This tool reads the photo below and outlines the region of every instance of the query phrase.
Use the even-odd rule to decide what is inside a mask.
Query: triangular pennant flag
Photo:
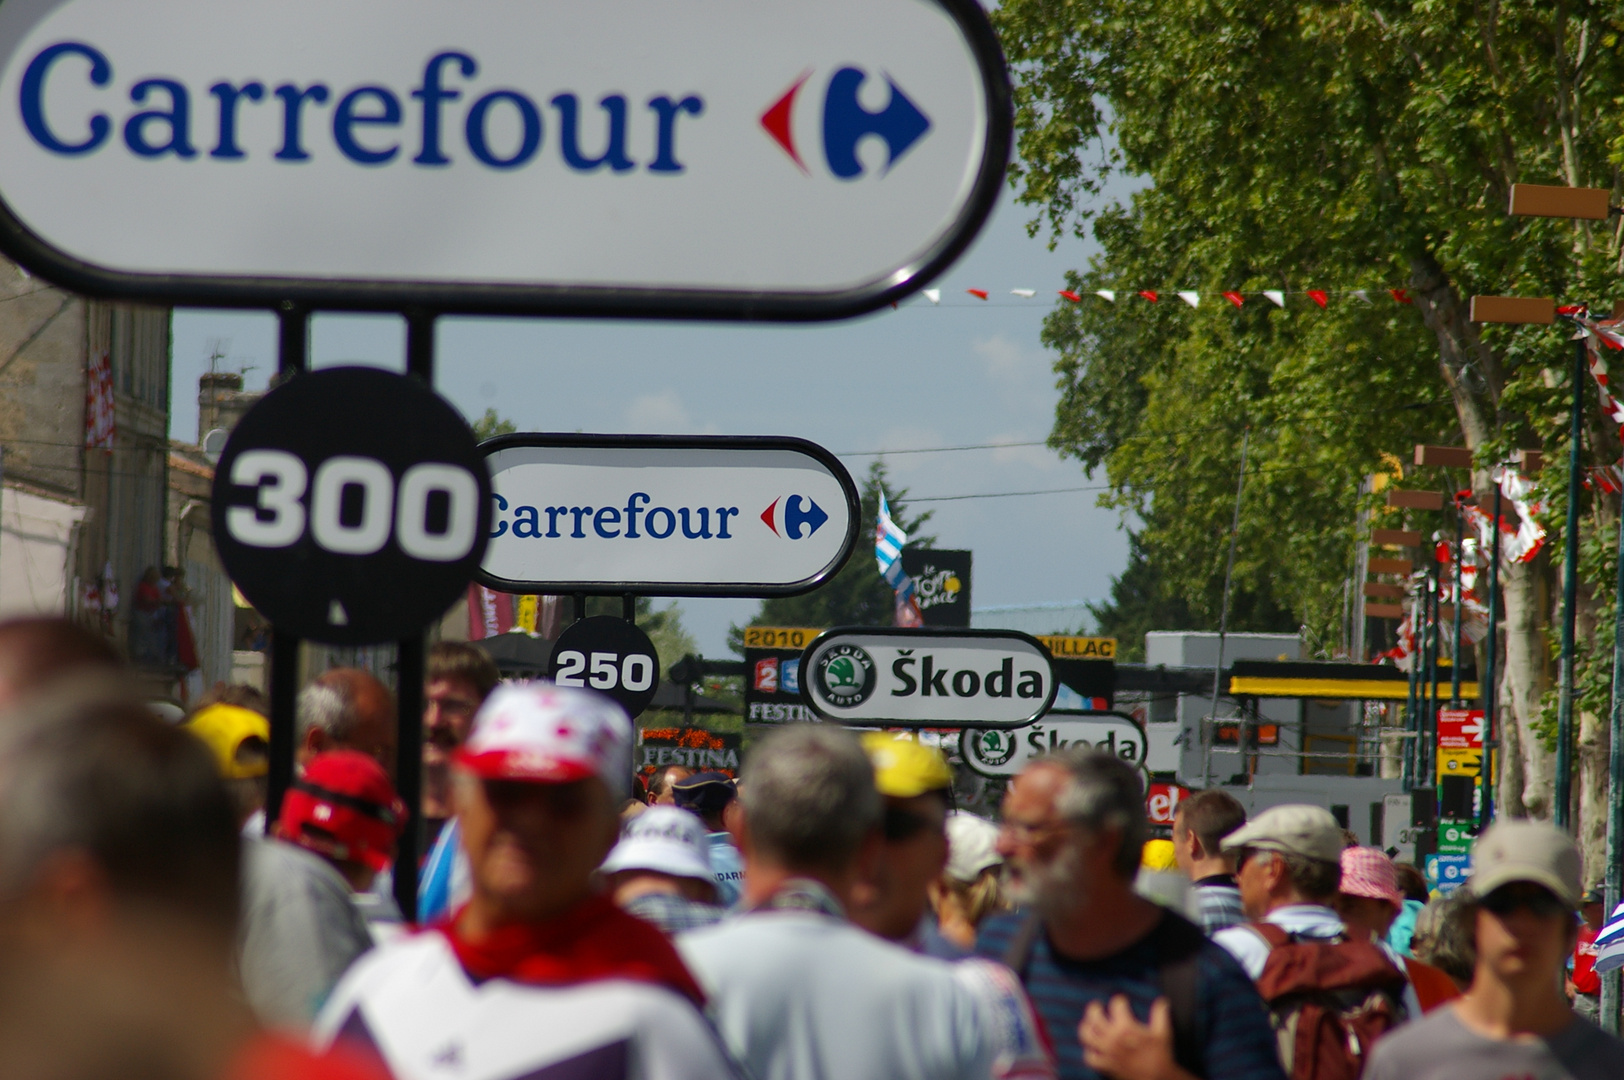
[[[1232,304],[1238,308],[1242,307],[1244,303],[1244,298],[1241,293],[1233,291],[1227,291],[1222,294],[1225,299],[1229,300]]]
[[[967,293],[984,301],[988,299],[989,295],[988,290],[971,288],[966,290]]]
[[[1096,290],[1096,294],[1107,301],[1114,303],[1116,299],[1116,294],[1114,290],[1103,290]]]
[[[934,305],[940,304],[941,292],[939,288],[923,289],[923,295]]]
[[[1587,312],[1586,304],[1576,304],[1574,305],[1564,305],[1556,307],[1556,313],[1560,315],[1573,315]]]
[[[1328,293],[1323,290],[1311,289],[1306,291],[1306,295],[1310,297],[1317,305],[1323,309],[1327,307],[1328,303]]]
[[[1035,297],[1035,290],[1031,289],[1016,288],[1010,290],[1011,294],[1025,298],[1031,298]]]
[[[1179,298],[1193,308],[1199,307],[1199,293],[1192,291],[1179,291],[1177,294]]]
[[[1058,295],[1074,303],[1079,303],[1081,299],[1080,294],[1070,290],[1059,290]]]
[[[1285,296],[1283,291],[1279,290],[1264,290],[1263,295],[1278,307],[1285,308]]]
[[[1413,300],[1405,289],[1397,288],[1388,290],[1394,300],[1402,304],[1412,304]]]
[[[1364,289],[1351,290],[1351,295],[1363,302],[1367,304],[1371,303],[1368,291]]]
[[[1159,294],[1153,290],[1142,290],[1137,294],[1148,302],[1155,303],[1159,301]]]

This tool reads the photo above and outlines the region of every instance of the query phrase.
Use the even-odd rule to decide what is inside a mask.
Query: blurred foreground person
[[[471,869],[472,896],[447,924],[373,949],[341,981],[316,1025],[317,1044],[348,1043],[369,1048],[399,1077],[455,1076],[461,1080],[510,1080],[517,1077],[613,1077],[637,1075],[683,1080],[731,1076],[725,1053],[698,1011],[704,998],[672,946],[656,928],[621,911],[594,889],[594,873],[617,839],[619,806],[631,772],[631,723],[617,704],[588,691],[532,683],[501,688],[487,701],[453,763],[453,799]]]
[[[425,689],[422,804],[430,850],[420,868],[417,921],[424,923],[439,921],[467,901],[470,892],[469,871],[451,801],[451,763],[458,748],[466,741],[476,714],[500,681],[500,673],[486,652],[466,643],[438,642],[430,650],[426,660]]]
[[[732,778],[720,771],[706,771],[671,781],[672,797],[675,805],[699,817],[705,824],[711,849],[710,864],[715,876],[719,904],[725,908],[732,907],[741,896],[743,871],[741,856],[728,829],[725,818],[737,797],[737,788]]]
[[[1055,1066],[1026,993],[1011,970],[994,961],[973,957],[941,935],[928,907],[929,890],[941,877],[948,858],[947,819],[952,797],[952,771],[943,753],[908,736],[873,731],[861,737],[883,802],[881,857],[870,879],[858,885],[851,910],[852,921],[877,935],[919,953],[952,961],[953,976],[975,995],[982,1007],[981,1034],[993,1048],[992,1075],[999,1080],[1054,1078]]]
[[[947,817],[948,858],[941,877],[930,887],[930,898],[942,937],[968,952],[974,948],[977,929],[984,919],[1005,908],[1000,878],[1003,860],[996,850],[998,827],[988,820],[963,811],[953,811]]]
[[[0,1075],[10,1080],[262,1080],[279,1076],[331,1080],[374,1075],[346,1063],[317,1060],[298,1045],[258,1032],[233,980],[238,894],[238,832],[232,806],[204,746],[190,735],[160,721],[123,694],[93,686],[35,701],[0,725]]]
[[[1461,998],[1379,1042],[1363,1075],[1369,1080],[1502,1080],[1507,1077],[1546,1080],[1613,1080],[1624,1075],[1624,1044],[1574,1013],[1563,992],[1562,975],[1575,941],[1580,890],[1578,849],[1566,834],[1549,823],[1503,819],[1489,828],[1474,845],[1474,871],[1465,889],[1466,912],[1475,930],[1476,964],[1471,984]]]
[[[24,617],[0,621],[0,712],[8,711],[26,697],[69,675],[84,672],[116,673],[125,666],[114,648],[101,636],[64,618],[50,617]]]
[[[1222,851],[1221,840],[1246,823],[1246,810],[1232,795],[1219,789],[1195,792],[1179,802],[1175,810],[1172,837],[1178,867],[1189,878],[1199,908],[1201,928],[1209,935],[1247,921],[1236,880],[1234,859]]]
[[[903,950],[851,924],[845,914],[859,883],[873,876],[880,851],[882,808],[868,759],[854,734],[832,726],[804,724],[777,729],[755,745],[743,768],[742,812],[735,821],[746,866],[742,912],[716,926],[681,936],[679,946],[711,997],[711,1011],[727,1045],[754,1080],[942,1080],[988,1077],[992,1045],[980,1035],[977,999],[957,982],[947,964]]]
[[[714,874],[710,864],[710,847],[703,824],[693,814],[670,805],[653,806],[624,826],[623,835],[600,869],[607,879],[613,900],[625,911],[653,924],[668,935],[712,925],[723,917],[723,909],[715,903],[717,893]]]
[[[376,875],[389,865],[407,813],[380,765],[356,751],[331,751],[316,756],[284,797],[273,837],[244,843],[244,905],[240,969],[247,1000],[262,1024],[304,1034],[342,974],[375,940],[357,896],[367,894]],[[400,923],[397,911],[389,921]]]
[[[1112,754],[1075,749],[1031,763],[1013,780],[1005,799],[999,849],[1004,856],[1010,898],[1026,910],[987,919],[976,944],[980,955],[1000,959],[1020,976],[1055,1045],[1062,1080],[1164,1080],[1194,1076],[1217,1080],[1283,1080],[1269,1017],[1247,974],[1190,921],[1136,894],[1133,889],[1149,827],[1139,772]]]

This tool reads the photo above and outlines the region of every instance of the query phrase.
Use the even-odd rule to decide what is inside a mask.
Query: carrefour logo
[[[776,498],[760,515],[761,520],[776,535],[794,540],[810,537],[828,520],[828,514],[811,499],[796,494]]]
[[[502,494],[493,494],[492,538],[508,535],[522,539],[603,540],[665,540],[679,537],[688,540],[735,540],[739,506],[677,505],[662,505],[647,492],[638,491],[604,505],[517,505]],[[799,540],[811,537],[829,520],[829,515],[810,497],[792,494],[776,498],[758,517],[767,530],[781,539]]]
[[[831,174],[843,180],[855,180],[866,171],[856,152],[862,139],[873,135],[884,141],[888,154],[882,176],[931,129],[931,121],[889,76],[882,76],[890,92],[888,104],[877,112],[866,110],[858,95],[869,75],[861,69],[848,66],[837,69],[826,84],[821,115],[821,138],[824,160]],[[760,125],[804,173],[811,174],[796,136],[794,120],[797,98],[813,73],[807,70],[760,116]]]

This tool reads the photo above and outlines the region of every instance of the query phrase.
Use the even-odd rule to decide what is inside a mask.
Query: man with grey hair
[[[320,675],[300,692],[296,705],[298,761],[301,768],[316,755],[329,750],[345,749],[359,751],[376,760],[393,779],[396,763],[397,713],[394,695],[382,682],[366,671],[350,668],[335,668]]]
[[[1026,910],[987,919],[978,934],[977,953],[1001,960],[1018,973],[1054,1041],[1060,1080],[1162,1080],[1195,1076],[1218,1080],[1282,1080],[1268,1013],[1250,979],[1229,955],[1206,939],[1195,925],[1135,894],[1133,887],[1148,830],[1143,789],[1138,771],[1112,754],[1078,749],[1032,762],[1014,779],[1005,798],[998,850],[1004,857],[1013,900]]]
[[[682,936],[678,946],[709,997],[711,1012],[725,1043],[751,1076],[761,1080],[946,1080],[989,1076],[992,1041],[981,1037],[976,1000],[943,962],[916,955],[859,929],[845,918],[853,890],[870,871],[878,853],[881,804],[869,759],[852,733],[832,726],[795,725],[766,736],[744,764],[736,832],[746,865],[741,914],[721,924]]]

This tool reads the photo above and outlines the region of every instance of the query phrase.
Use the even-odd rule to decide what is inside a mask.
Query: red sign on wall
[[[1437,727],[1439,749],[1451,750],[1483,749],[1485,711],[1476,709],[1441,709],[1438,714]]]
[[[1149,785],[1147,792],[1147,812],[1151,825],[1169,825],[1173,823],[1176,809],[1179,803],[1190,795],[1189,789],[1177,784],[1154,782]]]

